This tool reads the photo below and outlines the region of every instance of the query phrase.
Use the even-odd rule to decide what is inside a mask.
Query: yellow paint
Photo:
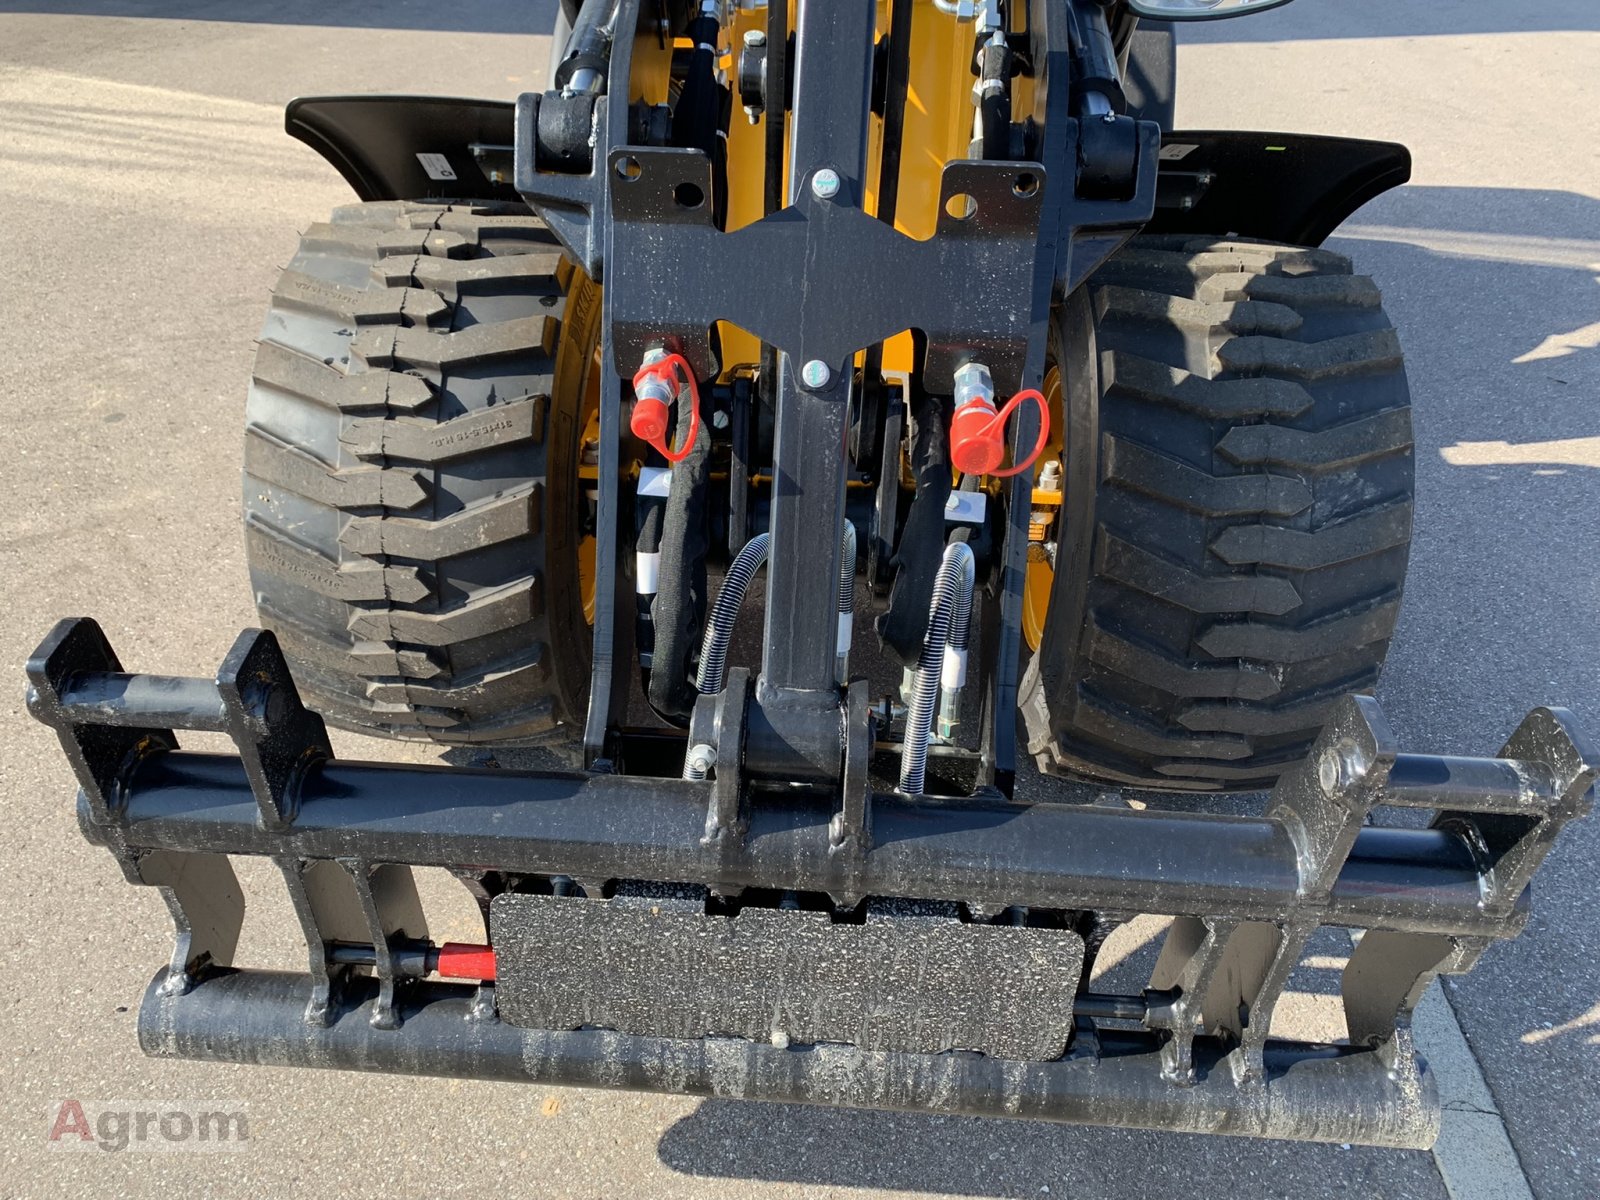
[[[1029,647],[1036,654],[1042,642],[1054,581],[1054,572],[1041,544],[1030,544],[1023,596],[1023,633]],[[1063,394],[1060,369],[1052,364],[1047,371],[1042,390],[1051,422],[1049,438],[1034,467],[1035,479],[1045,464],[1053,460],[1065,463]],[[1059,510],[1064,500],[1063,491],[1036,488],[1032,492],[1032,504],[1035,509]],[[1030,543],[1041,543],[1048,534],[1048,527],[1042,528],[1036,539],[1032,533],[1038,523],[1030,522]],[[1060,518],[1058,513],[1053,524],[1059,533]]]
[[[929,0],[921,0],[912,7],[910,66],[895,226],[901,232],[921,240],[932,236],[936,228],[943,168],[948,161],[967,157],[975,109],[972,103],[972,27],[938,11]],[[764,206],[765,120],[751,126],[736,105],[728,135],[729,175],[728,230],[736,229],[761,218]],[[754,363],[760,354],[757,339],[727,322],[718,323],[723,349],[724,376],[739,365]],[[877,182],[881,168],[883,121],[875,115],[870,118],[864,209],[869,213],[877,213]],[[741,12],[725,34],[723,67],[732,75],[745,30],[764,27],[765,15],[760,9]],[[909,333],[901,333],[885,342],[884,372],[903,373],[914,369],[913,344]],[[889,7],[888,0],[878,0],[877,37],[888,33]],[[1030,101],[1026,89],[1018,89],[1017,110],[1023,112]]]

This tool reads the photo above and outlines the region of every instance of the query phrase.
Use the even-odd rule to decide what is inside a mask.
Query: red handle
[[[675,397],[680,390],[679,371],[690,394],[690,427],[682,446],[677,451],[671,450],[669,435],[669,408],[666,403],[652,397],[636,399],[630,421],[632,432],[657,450],[671,463],[681,462],[692,450],[700,428],[698,387],[694,373],[681,354],[673,353],[640,368],[632,380],[636,393],[646,381],[665,376]]]
[[[483,981],[493,981],[496,977],[496,956],[492,947],[481,945],[446,942],[438,948],[436,972],[441,976],[449,978],[472,979]]]

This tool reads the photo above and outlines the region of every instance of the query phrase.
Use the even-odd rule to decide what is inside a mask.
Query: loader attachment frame
[[[80,827],[135,883],[159,888],[174,918],[177,945],[140,1009],[140,1044],[159,1056],[509,1079],[1399,1146],[1428,1145],[1438,1119],[1428,1074],[1410,1041],[1410,1013],[1435,974],[1467,970],[1487,946],[1522,929],[1531,877],[1566,822],[1589,808],[1599,762],[1560,710],[1535,709],[1494,759],[1403,755],[1370,697],[1341,701],[1308,760],[1285,773],[1259,816],[1122,808],[1017,797],[1016,696],[1032,476],[1002,480],[983,586],[982,742],[960,784],[888,786],[866,680],[836,678],[849,416],[860,395],[855,356],[914,328],[921,385],[943,395],[958,371],[980,363],[1004,392],[1042,385],[1052,307],[1157,213],[1161,129],[1126,116],[1103,4],[1036,0],[1025,8],[1029,118],[973,140],[999,152],[946,163],[938,200],[950,202],[931,237],[915,240],[866,207],[877,54],[873,5],[797,0],[793,58],[769,60],[767,212],[732,233],[718,227],[714,154],[661,142],[661,122],[634,104],[630,55],[659,34],[637,0],[593,0],[580,14],[554,90],[517,102],[512,182],[603,292],[592,680],[581,771],[447,769],[335,760],[321,718],[304,707],[273,635],[247,630],[212,681],[128,674],[92,619],[62,621],[29,661],[30,710],[55,730],[78,779]],[[742,321],[765,341],[761,374],[774,430],[764,661],[695,697],[682,733],[629,729],[634,594],[623,570],[625,384],[652,353],[671,351],[708,382],[722,370],[714,323]],[[1341,985],[1349,1042],[1326,1046],[1272,1037],[1272,1012],[1315,933],[1327,925],[1361,933]],[[244,855],[276,864],[306,939],[307,970],[284,975],[234,963],[245,902],[229,860]],[[1148,987],[1127,995],[1090,991],[1096,921],[1138,913],[1172,919]],[[411,873],[417,867],[449,869],[481,905],[485,946],[435,945]],[[358,189],[419,186],[400,149],[346,161]],[[306,105],[298,115],[325,153],[364,118]],[[178,730],[228,733],[234,755],[181,751]],[[1370,826],[1387,806],[1433,811],[1427,829]],[[1035,441],[1037,413],[1026,405],[1009,426],[1012,458]],[[788,5],[771,4],[765,44],[788,46]],[[504,172],[499,149],[466,148],[487,181]]]
[[[127,674],[93,620],[60,623],[29,663],[31,711],[55,729],[80,782],[79,819],[87,838],[111,851],[130,881],[160,888],[178,931],[173,958],[154,979],[138,1020],[142,1048],[156,1056],[599,1086],[1409,1147],[1430,1145],[1438,1123],[1431,1079],[1410,1038],[1410,1014],[1435,974],[1466,971],[1491,942],[1517,934],[1526,921],[1528,882],[1567,821],[1589,810],[1600,761],[1561,710],[1535,709],[1494,759],[1401,754],[1374,700],[1351,696],[1340,706],[1307,762],[1284,777],[1258,817],[1011,801],[989,787],[966,799],[918,797],[869,789],[866,745],[853,738],[844,791],[761,787],[725,742],[716,781],[438,768],[334,761],[319,719],[301,706],[273,637],[243,633],[213,682]],[[991,984],[1016,1001],[1012,1032],[1061,1021],[1061,1053],[1015,1059],[976,1051],[936,1014],[841,1043],[732,1035],[668,1036],[696,1004],[713,1013],[740,980],[701,976],[702,998],[639,1012],[596,938],[550,941],[550,906],[586,905],[611,933],[639,920],[755,924],[756,953],[785,953],[794,938],[828,935],[829,921],[770,897],[822,896],[834,912],[907,925],[932,942],[961,929],[1034,935],[1072,997],[1010,987],[1018,960],[999,955]],[[1326,925],[1361,931],[1341,984],[1349,1044],[1305,1044],[1271,1037],[1271,1013],[1314,932]],[[1083,951],[1063,913],[1158,912],[1174,918],[1150,987],[1132,996],[1093,994],[1075,972]],[[237,968],[232,962],[244,911],[230,857],[265,857],[278,865],[307,939],[308,969],[303,975]],[[447,867],[475,885],[497,961],[476,984],[418,978],[448,968],[428,938],[410,867]],[[590,989],[592,1018],[554,1029],[519,1023],[530,1013],[564,1009],[575,981]],[[179,751],[174,729],[228,732],[237,756]],[[1375,828],[1369,817],[1386,805],[1433,811],[1428,828]],[[829,949],[870,979],[862,942],[840,938]],[[545,925],[544,956],[520,954],[531,914]],[[960,992],[936,951],[918,956],[919,967]],[[723,695],[741,713],[753,702],[742,671]],[[904,1002],[886,986],[859,1006]]]

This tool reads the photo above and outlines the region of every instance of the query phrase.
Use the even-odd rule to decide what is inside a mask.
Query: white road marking
[[[1414,1015],[1413,1026],[1417,1046],[1434,1073],[1442,1109],[1442,1129],[1432,1152],[1444,1184],[1452,1200],[1533,1200],[1533,1194],[1497,1106],[1443,988],[1437,983],[1429,989]]]

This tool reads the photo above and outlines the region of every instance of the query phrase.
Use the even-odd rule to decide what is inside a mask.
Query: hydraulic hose
[[[733,559],[708,619],[695,686],[700,694],[716,694],[724,688],[727,654],[737,617],[748,586],[767,560],[770,546],[770,533],[763,532],[751,538]],[[853,523],[845,521],[841,547],[841,562],[836,593],[838,675],[842,680],[847,667],[853,611],[857,537]],[[697,780],[706,778],[706,767],[695,752],[700,747],[691,747],[683,772],[683,779]]]
[[[920,794],[924,789],[928,742],[946,652],[959,616],[961,643],[964,650],[975,576],[975,561],[970,547],[961,541],[946,546],[934,583],[926,633],[916,672],[913,694],[906,719],[899,790],[912,795]]]
[[[734,558],[708,619],[696,681],[696,688],[700,694],[714,694],[722,690],[725,680],[726,657],[736,619],[748,585],[767,560],[771,534],[763,532],[750,539]]]
[[[847,681],[849,656],[852,643],[854,611],[854,594],[857,569],[857,536],[854,524],[846,519],[841,552],[837,597],[837,617],[836,650],[837,660],[836,681],[843,686]]]
[[[952,738],[959,723],[961,691],[966,681],[969,633],[975,581],[969,581],[963,586],[957,588],[947,642],[943,650],[941,668],[939,706],[939,735],[945,739]]]
[[[646,670],[652,669],[655,637],[652,613],[653,602],[659,589],[661,546],[665,501],[653,496],[648,498],[640,497],[637,502],[638,521],[635,548],[636,628],[635,641],[639,665]]]
[[[748,585],[767,560],[771,534],[762,533],[752,537],[734,558],[708,619],[695,686],[701,694],[714,694],[722,690],[725,680],[726,657],[736,619]],[[856,569],[856,533],[853,523],[845,521],[841,547],[841,564],[837,587],[838,653],[842,665],[848,654],[850,642],[849,616],[853,614],[854,584]]]

